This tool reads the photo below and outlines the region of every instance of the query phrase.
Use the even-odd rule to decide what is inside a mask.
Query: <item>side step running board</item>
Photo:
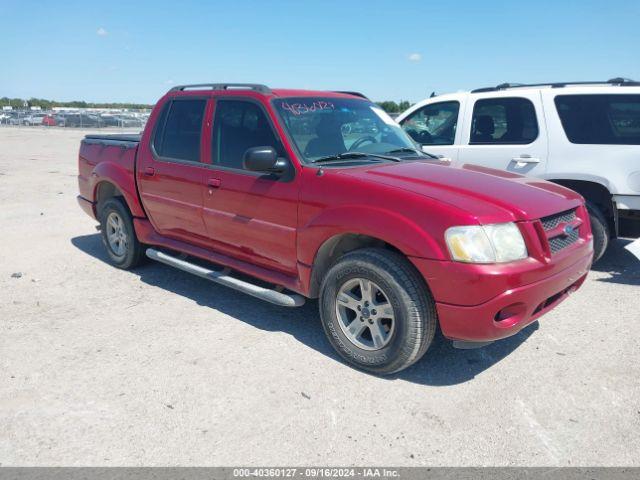
[[[268,302],[278,305],[288,307],[296,307],[301,306],[305,303],[305,299],[302,295],[291,293],[286,293],[272,289],[266,288],[229,276],[229,270],[217,271],[208,269],[180,258],[172,256],[149,247],[146,251],[147,257],[159,262],[166,264],[211,281],[234,289]]]

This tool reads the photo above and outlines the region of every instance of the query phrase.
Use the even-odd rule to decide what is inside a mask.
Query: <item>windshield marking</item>
[[[319,159],[344,155],[362,154],[367,161],[371,161],[377,156],[377,161],[383,160],[396,161],[412,158],[423,158],[424,154],[419,151],[419,147],[393,119],[377,105],[365,100],[354,98],[291,97],[271,100],[285,129],[293,142],[302,162],[313,163]]]
[[[312,104],[302,103],[296,103],[290,104],[287,102],[282,102],[282,108],[288,111],[297,116],[306,113],[314,112],[322,110],[332,110],[335,108],[333,103],[325,101],[318,100],[311,103]]]

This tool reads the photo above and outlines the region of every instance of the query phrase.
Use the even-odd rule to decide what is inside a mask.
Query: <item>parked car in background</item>
[[[100,122],[101,122],[103,126],[108,127],[116,127],[121,125],[117,116],[112,114],[104,114],[104,113],[99,115]]]
[[[320,317],[329,341],[346,362],[379,375],[400,371],[420,359],[428,349],[438,328],[459,347],[476,347],[514,334],[563,301],[584,282],[593,257],[592,237],[584,201],[576,192],[551,183],[479,167],[453,168],[416,149],[411,139],[382,109],[358,93],[271,89],[263,85],[214,84],[175,87],[157,103],[142,135],[89,135],[81,143],[78,160],[79,204],[84,211],[99,222],[103,243],[112,265],[131,269],[148,257],[281,306],[301,306],[306,298],[319,298]]]
[[[36,113],[34,114],[30,114],[22,118],[22,121],[21,119],[23,125],[32,126],[42,125],[43,124],[43,120],[46,116],[46,114],[42,113]]]
[[[560,83],[528,85],[508,84],[466,92],[435,96],[418,103],[401,114],[397,120],[404,130],[428,152],[449,158],[453,165],[474,164],[542,178],[577,191],[586,199],[594,235],[596,261],[602,256],[610,239],[620,234],[637,237],[640,224],[640,83],[617,77],[606,82]]]
[[[53,114],[46,114],[42,120],[42,124],[46,126],[54,126],[58,125],[56,118]]]
[[[59,113],[54,115],[54,118],[57,126],[61,127],[65,127],[66,125],[66,119],[64,114],[61,114]]]
[[[25,116],[25,113],[20,111],[12,111],[14,112],[10,112],[10,117],[8,120],[8,124],[13,125],[22,125],[21,119]]]
[[[33,125],[81,127],[98,128],[106,127],[123,128],[143,128],[149,116],[146,112],[135,111],[127,112],[116,112],[109,110],[101,111],[96,109],[88,110],[79,109],[77,110],[43,111],[18,110],[4,111],[0,110],[0,124],[11,125]]]
[[[104,125],[99,116],[95,114],[90,114],[84,112],[80,113],[72,113],[65,115],[65,126],[70,127],[100,127]]]
[[[143,126],[143,122],[139,119],[135,117],[121,115],[117,117],[119,127],[130,128],[139,127]]]

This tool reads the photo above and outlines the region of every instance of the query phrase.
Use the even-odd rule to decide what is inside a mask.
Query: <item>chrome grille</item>
[[[544,230],[548,231],[556,228],[559,224],[564,223],[570,223],[576,219],[576,214],[575,210],[571,210],[562,212],[549,216],[542,218],[541,220]]]
[[[549,239],[549,244],[551,253],[555,253],[567,247],[576,242],[579,238],[579,232],[577,229],[567,236],[559,236]]]
[[[580,236],[579,227],[576,228],[568,234],[561,232],[554,232],[553,237],[549,236],[552,230],[556,229],[560,225],[574,222],[577,218],[575,209],[573,209],[542,218],[540,220],[544,229],[547,234],[547,241],[548,241],[551,254],[554,254],[573,244],[579,240]]]

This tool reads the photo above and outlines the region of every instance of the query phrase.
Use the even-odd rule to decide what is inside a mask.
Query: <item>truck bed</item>
[[[140,143],[141,135],[137,134],[92,134],[85,136],[81,143],[79,155],[79,172],[78,179],[81,204],[86,211],[94,216],[99,183],[103,181],[114,184],[114,178],[117,178],[117,186],[129,205],[133,215],[137,217],[145,217],[144,213],[137,202],[137,191],[135,183],[135,165],[137,150]]]
[[[125,143],[136,144],[140,142],[141,137],[141,133],[137,134],[124,134],[90,134],[85,136],[83,143],[111,145],[117,143]]]

